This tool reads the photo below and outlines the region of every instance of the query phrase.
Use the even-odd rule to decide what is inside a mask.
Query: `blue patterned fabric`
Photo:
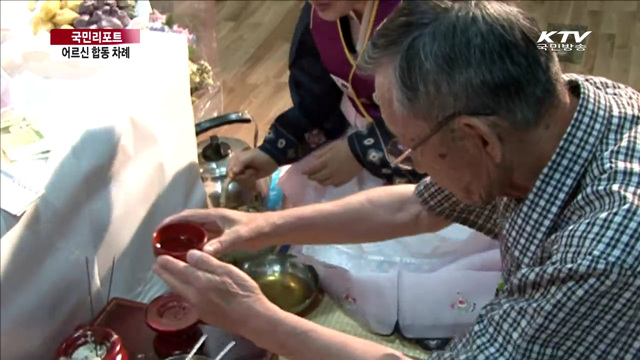
[[[290,75],[289,84],[293,106],[281,114],[275,119],[259,149],[266,153],[279,165],[294,163],[329,141],[335,140],[345,135],[350,128],[350,123],[345,117],[340,106],[344,94],[332,78],[322,61],[310,30],[311,6],[307,3],[303,8],[294,32],[290,51],[289,68]],[[425,176],[414,171],[407,171],[391,167],[383,152],[385,146],[392,138],[382,119],[377,117],[366,129],[352,133],[347,140],[352,153],[357,161],[369,172],[391,184],[398,183],[417,183]]]

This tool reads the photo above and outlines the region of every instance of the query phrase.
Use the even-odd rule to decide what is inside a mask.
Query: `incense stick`
[[[215,359],[216,360],[221,360],[224,355],[230,351],[230,350],[236,343],[235,341],[231,341],[217,356]]]
[[[94,311],[92,295],[91,278],[91,274],[89,268],[89,258],[85,257],[86,269],[87,273],[88,289],[90,305],[91,315],[92,322],[95,317],[95,313]],[[99,356],[97,346],[97,345],[94,340],[93,342],[94,348],[94,352],[96,356]]]
[[[88,285],[88,291],[90,303],[91,314],[92,320],[95,316],[93,304],[92,294],[91,281],[91,277],[89,267],[89,258],[85,256],[86,264],[87,277]]]
[[[114,255],[112,262],[112,267],[111,267],[109,283],[108,289],[107,300],[107,304],[109,304],[112,285],[113,276],[115,267],[115,261],[116,259]]]
[[[185,360],[192,360],[192,359],[195,354],[199,349],[202,345],[208,336],[207,334],[203,334],[198,341],[186,358]]]

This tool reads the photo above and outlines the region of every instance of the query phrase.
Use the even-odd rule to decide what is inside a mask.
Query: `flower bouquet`
[[[197,50],[195,46],[196,42],[196,36],[187,29],[182,27],[175,23],[172,14],[163,15],[155,8],[150,16],[149,30],[154,31],[175,33],[184,35],[187,40],[189,48],[190,84],[192,103],[194,103],[198,100],[195,94],[209,87],[214,85],[213,76],[213,72],[210,65],[205,60],[193,61]]]
[[[191,1],[183,2],[177,1],[173,2],[163,1],[156,4],[166,9],[164,13],[155,7],[151,12],[148,23],[140,28],[155,31],[179,34],[185,36],[189,49],[190,83],[191,99],[194,106],[194,114],[196,122],[215,116],[222,112],[222,93],[218,75],[216,39],[213,27],[211,9],[199,9],[203,6],[209,6],[203,2]],[[189,28],[185,27],[178,23],[178,18],[182,24],[189,24]],[[202,18],[203,12],[207,16]]]

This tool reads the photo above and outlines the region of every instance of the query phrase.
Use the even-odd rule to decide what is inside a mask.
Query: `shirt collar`
[[[579,100],[577,109],[571,122],[556,151],[536,182],[533,188],[524,201],[521,207],[514,212],[506,224],[505,232],[508,236],[509,245],[516,254],[530,256],[517,256],[521,259],[533,259],[544,239],[549,236],[555,222],[562,212],[592,159],[609,120],[609,107],[606,97],[578,75],[565,75],[564,77],[572,92],[579,92]]]
[[[561,197],[569,195],[583,174],[594,153],[599,140],[602,136],[609,120],[609,105],[605,96],[599,92],[580,75],[568,74],[563,76],[571,92],[579,95],[578,106],[571,122],[556,151],[536,182],[528,198],[534,200],[545,193],[549,185],[559,182],[554,188],[562,190],[562,194],[556,194],[559,201]]]

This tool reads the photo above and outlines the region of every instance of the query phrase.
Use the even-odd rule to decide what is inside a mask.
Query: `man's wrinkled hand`
[[[251,213],[225,209],[189,209],[165,219],[160,225],[160,227],[171,223],[191,223],[196,224],[204,228],[208,232],[209,240],[203,251],[212,255],[218,256],[232,250],[251,250],[263,248],[265,245],[261,242],[262,238],[261,233],[266,227],[269,222],[270,213]]]
[[[193,250],[187,254],[187,263],[167,256],[159,256],[153,270],[177,293],[185,298],[196,307],[201,320],[215,327],[221,328],[232,333],[241,335],[251,327],[251,322],[271,312],[277,311],[277,307],[273,304],[263,295],[255,281],[239,269],[229,264],[224,263],[201,251]]]

